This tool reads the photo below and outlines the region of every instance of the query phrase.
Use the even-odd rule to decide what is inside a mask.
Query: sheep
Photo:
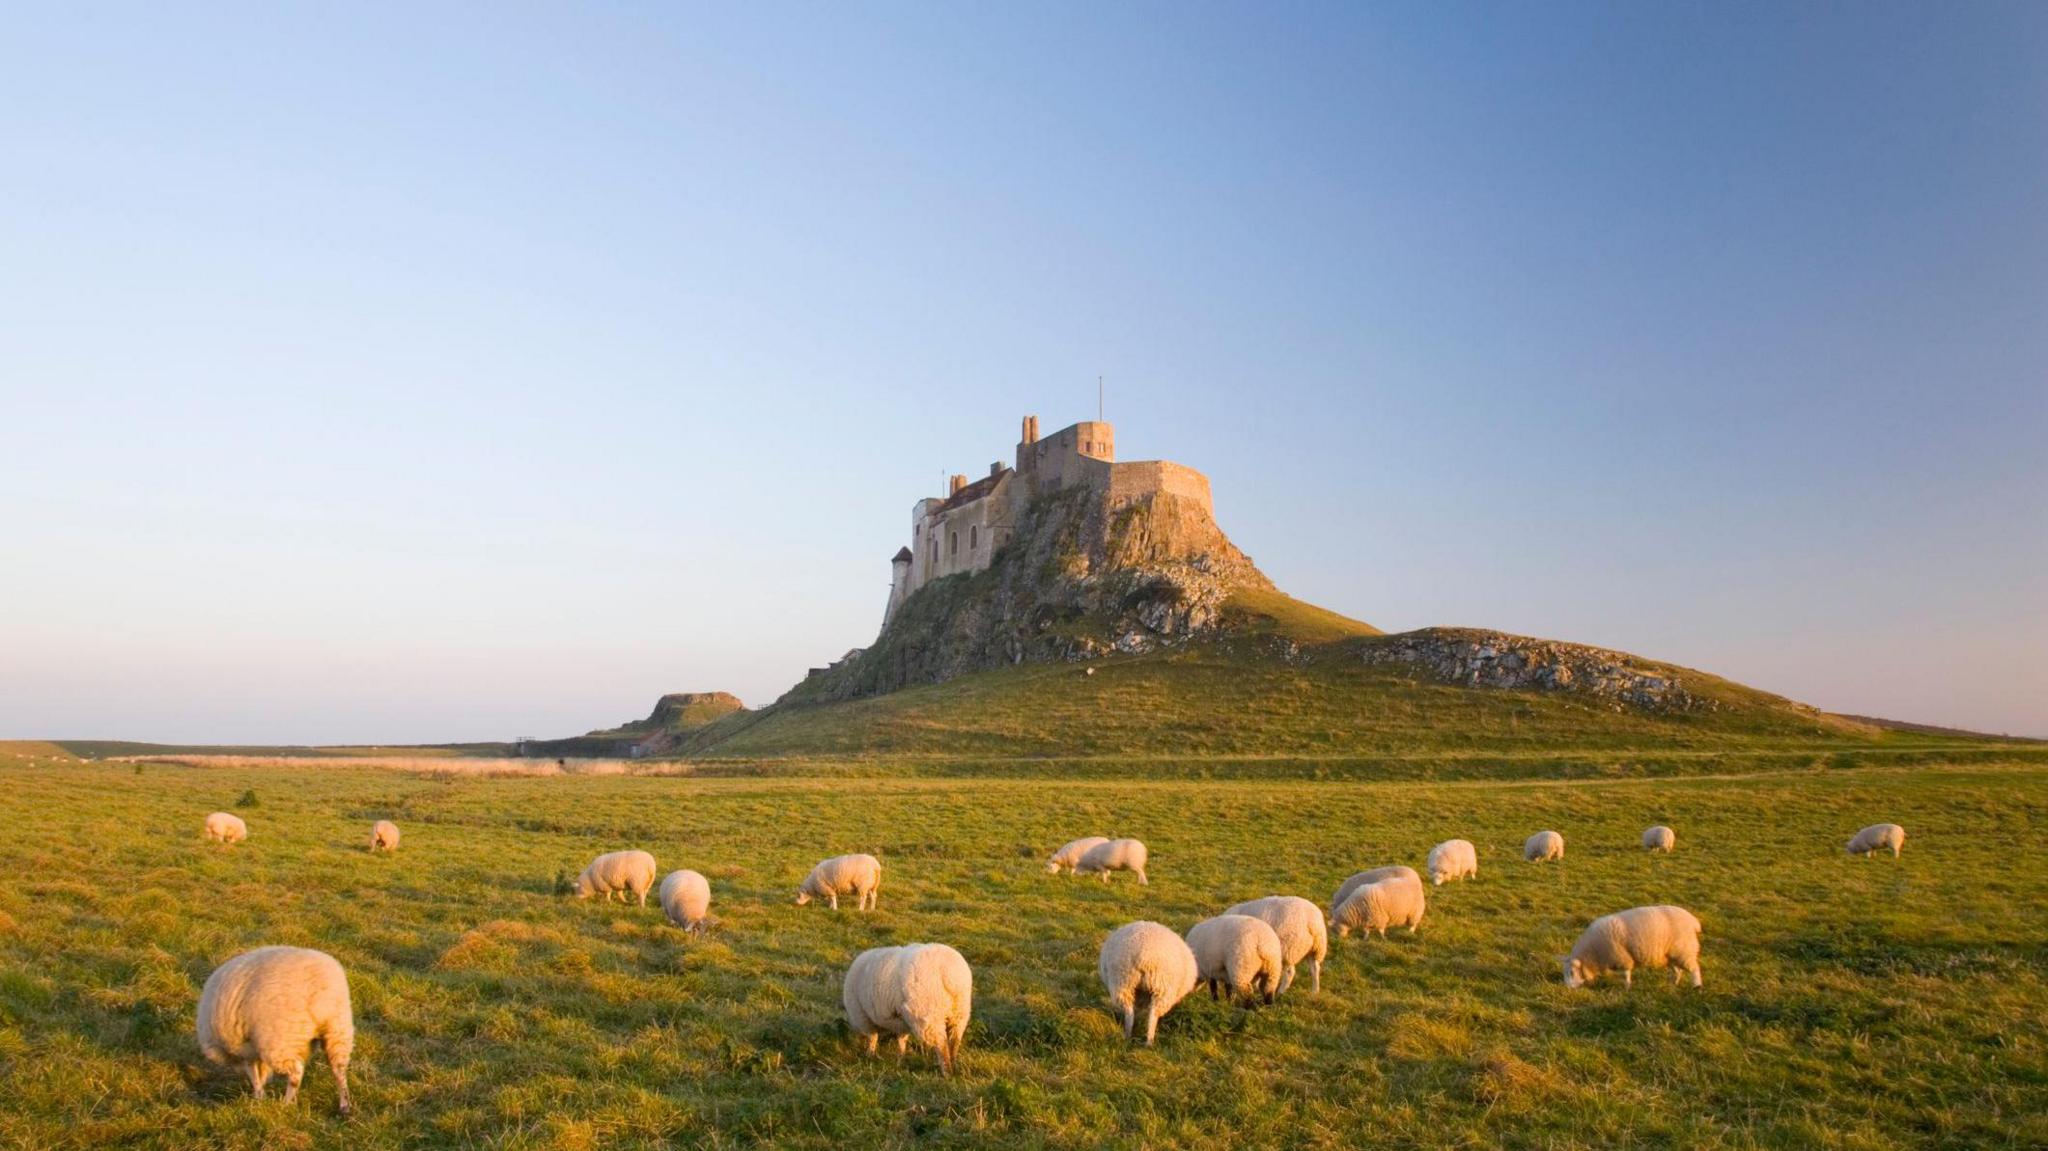
[[[1669,826],[1657,825],[1644,830],[1641,839],[1642,845],[1647,851],[1669,853],[1675,850],[1675,834]]]
[[[1674,905],[1643,906],[1599,917],[1586,928],[1562,963],[1565,986],[1575,989],[1591,983],[1608,971],[1619,970],[1630,987],[1635,967],[1658,968],[1673,964],[1674,983],[1690,973],[1694,988],[1702,985],[1699,960],[1701,922],[1690,912]]]
[[[336,1084],[338,1112],[346,1117],[352,1107],[346,1075],[355,1037],[346,972],[332,956],[316,950],[285,946],[266,946],[238,955],[219,966],[205,982],[197,1011],[197,1038],[204,1057],[217,1064],[238,1064],[247,1072],[255,1097],[263,1099],[269,1078],[280,1071],[288,1077],[284,1103],[294,1104],[314,1041],[321,1040]]]
[[[854,894],[857,898],[856,910],[867,910],[877,906],[881,871],[881,864],[874,856],[865,854],[849,854],[826,859],[815,865],[800,886],[795,897],[796,906],[805,906],[814,898],[827,900],[829,908],[837,910],[839,894]]]
[[[1048,860],[1046,870],[1048,874],[1059,874],[1063,867],[1071,874],[1077,873],[1080,860],[1090,849],[1108,842],[1107,837],[1091,836],[1070,841],[1058,849]]]
[[[228,844],[239,843],[247,838],[247,826],[241,818],[226,812],[214,812],[207,816],[204,823],[206,838],[210,841],[215,841]]]
[[[1420,877],[1413,868],[1402,865],[1390,865],[1356,873],[1345,880],[1336,891],[1329,906],[1329,919],[1333,924],[1338,909],[1358,887],[1390,878],[1406,878],[1420,885]]]
[[[1145,844],[1136,839],[1122,838],[1100,843],[1084,852],[1075,867],[1075,874],[1096,873],[1107,884],[1111,871],[1126,870],[1134,872],[1140,885],[1148,885],[1146,870],[1149,852]]]
[[[1338,908],[1331,921],[1342,939],[1355,929],[1368,936],[1377,929],[1383,939],[1389,926],[1406,926],[1411,934],[1419,927],[1426,905],[1424,890],[1418,879],[1394,876],[1355,889]]]
[[[1232,1002],[1272,1004],[1277,994],[1284,966],[1283,950],[1276,932],[1265,921],[1246,914],[1225,913],[1196,923],[1184,937],[1196,960],[1198,980],[1207,984],[1213,999],[1221,998],[1219,990],[1227,991]]]
[[[1899,856],[1905,839],[1905,832],[1899,824],[1884,823],[1862,828],[1848,843],[1846,849],[1849,854],[1873,857],[1878,850],[1889,847],[1895,859]]]
[[[850,1028],[865,1039],[868,1053],[876,1052],[880,1032],[886,1031],[896,1036],[900,1056],[913,1038],[937,1051],[942,1073],[950,1076],[958,1060],[972,1005],[972,972],[959,952],[944,944],[915,943],[865,950],[850,964],[843,981],[842,998]]]
[[[1098,972],[1113,1008],[1120,1015],[1126,1040],[1132,1040],[1142,1010],[1144,1042],[1150,1047],[1155,1039],[1158,1020],[1166,1014],[1196,986],[1198,970],[1194,954],[1185,941],[1171,929],[1152,921],[1137,921],[1118,928],[1107,937],[1099,953]]]
[[[658,901],[670,922],[690,932],[700,932],[706,929],[711,895],[708,882],[704,876],[694,870],[682,869],[670,873],[661,883],[658,894]]]
[[[1469,841],[1462,839],[1451,839],[1439,844],[1431,850],[1427,858],[1426,867],[1431,877],[1433,885],[1440,885],[1449,880],[1477,877],[1476,847]]]
[[[1237,904],[1227,909],[1226,914],[1248,915],[1263,921],[1273,929],[1280,942],[1286,968],[1275,993],[1286,993],[1294,980],[1297,966],[1304,958],[1309,961],[1312,979],[1312,993],[1320,994],[1320,969],[1328,954],[1327,930],[1322,911],[1311,901],[1302,897],[1274,895]]]
[[[599,855],[582,871],[575,882],[575,895],[580,900],[600,893],[608,903],[616,893],[623,900],[629,895],[637,897],[638,905],[644,907],[648,892],[653,888],[657,867],[654,857],[644,850],[626,850]]]
[[[370,850],[374,852],[380,850],[391,851],[397,849],[400,839],[399,828],[390,820],[379,820],[373,825],[370,842]]]
[[[1561,860],[1564,856],[1564,841],[1562,836],[1555,831],[1545,830],[1537,833],[1526,840],[1523,848],[1525,861],[1542,862]]]

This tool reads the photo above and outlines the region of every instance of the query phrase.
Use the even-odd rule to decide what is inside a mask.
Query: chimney
[[[989,473],[990,477],[995,477],[1000,476],[1004,469],[1004,466],[999,460],[991,464]]]
[[[1034,443],[1039,439],[1038,418],[1034,415],[1027,415],[1022,419],[1021,442],[1028,445]]]
[[[967,484],[967,477],[963,474],[955,474],[951,476],[949,488],[949,495],[957,495]]]

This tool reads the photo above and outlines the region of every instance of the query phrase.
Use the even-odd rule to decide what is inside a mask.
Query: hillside
[[[1121,772],[1150,763],[1160,772],[1382,775],[1550,775],[1716,771],[1845,762],[1841,757],[1900,756],[1938,749],[1952,757],[1975,746],[1999,757],[2033,750],[1985,737],[1892,731],[1831,714],[1703,672],[1607,650],[1470,629],[1432,629],[1389,635],[1270,590],[1232,596],[1216,627],[1194,642],[1142,654],[1015,665],[850,701],[791,698],[707,728],[686,752],[711,759],[845,759],[1013,770],[1037,760],[1049,770],[1079,771],[1092,761]]]

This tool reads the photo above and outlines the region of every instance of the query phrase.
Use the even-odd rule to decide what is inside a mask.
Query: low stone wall
[[[1213,505],[1209,481],[1203,473],[1171,461],[1139,461],[1115,464],[1110,472],[1108,494],[1111,507],[1115,509],[1155,494],[1170,495],[1197,503],[1204,514],[1213,516]]]

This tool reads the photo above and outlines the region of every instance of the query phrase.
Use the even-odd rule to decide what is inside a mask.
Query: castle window
[[[970,525],[970,553],[978,547],[978,525]]]
[[[949,555],[957,555],[957,549],[958,540],[957,531],[949,533],[949,542],[948,547],[949,551]]]

